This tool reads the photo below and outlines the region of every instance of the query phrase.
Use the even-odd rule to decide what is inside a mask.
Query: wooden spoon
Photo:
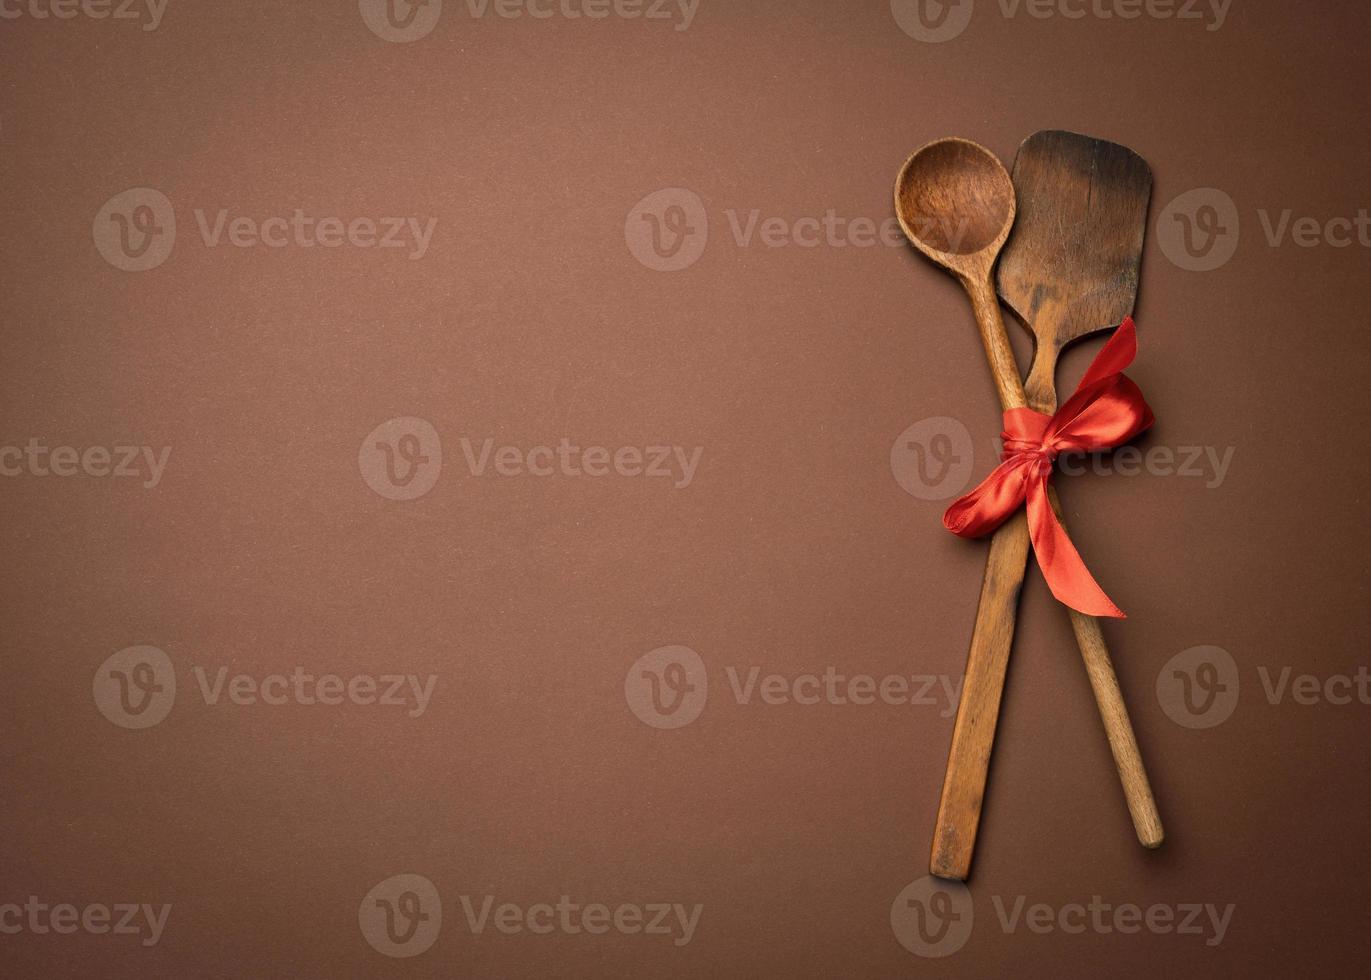
[[[1134,309],[1152,179],[1146,161],[1124,146],[1067,132],[1047,130],[1030,136],[1020,147],[1012,173],[1020,213],[999,265],[998,294],[1015,311],[1036,340],[1035,357],[1025,386],[1029,407],[1049,415],[1056,410],[1055,369],[1060,352],[1074,340],[1115,327]],[[1152,849],[1161,845],[1164,832],[1098,619],[1068,609],[1138,836],[1141,844]],[[1060,518],[1061,510],[1054,488],[1049,488],[1050,502]]]
[[[914,246],[931,260],[956,275],[969,295],[1003,410],[1027,404],[991,279],[994,265],[1015,218],[1016,202],[1012,181],[999,160],[989,150],[965,139],[944,139],[923,146],[906,161],[895,183],[895,208],[903,230]],[[1026,566],[1029,538],[1026,516],[1022,508],[992,536],[937,819],[930,868],[934,875],[963,881],[968,874],[980,818],[987,773],[1014,627],[1017,601]]]

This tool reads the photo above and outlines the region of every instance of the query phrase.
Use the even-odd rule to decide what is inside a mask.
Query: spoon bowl
[[[992,278],[997,257],[1013,225],[1016,210],[1014,184],[1000,160],[985,147],[963,138],[945,138],[923,145],[906,160],[895,181],[894,204],[901,227],[913,245],[934,263],[956,275],[969,297],[1002,406],[1005,410],[1025,406],[1025,397],[1019,371],[1007,338]]]
[[[991,268],[1014,222],[1016,208],[1014,187],[1008,171],[994,154],[975,142],[957,137],[933,141],[914,152],[901,168],[895,184],[895,210],[903,230],[915,247],[937,264],[963,277],[983,274]]]

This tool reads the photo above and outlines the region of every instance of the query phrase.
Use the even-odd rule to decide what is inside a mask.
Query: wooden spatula
[[[1052,131],[1036,133],[1022,144],[1012,172],[1019,213],[998,265],[997,291],[1035,337],[1037,348],[1025,390],[1030,408],[1050,414],[1056,410],[1055,370],[1059,353],[1074,340],[1117,326],[1133,310],[1151,186],[1151,171],[1140,157],[1122,146],[1066,132]],[[1025,576],[1029,541],[1022,512],[995,533],[989,553],[980,607],[934,835],[930,870],[936,875],[961,880],[967,876],[975,841],[1016,611],[1014,602]],[[1164,833],[1097,619],[1071,611],[1073,629],[1084,658],[1139,839],[1146,847],[1159,847]],[[999,622],[982,622],[985,611]],[[1061,516],[1054,490],[1050,501]]]
[[[1048,414],[1056,410],[1055,372],[1059,353],[1074,340],[1115,327],[1134,311],[1152,181],[1151,170],[1142,158],[1122,145],[1063,131],[1043,131],[1030,136],[1020,147],[1012,172],[1019,204],[1019,217],[1000,261],[997,285],[999,294],[1036,338],[1035,356],[1025,387],[1029,407]],[[1138,838],[1145,847],[1159,847],[1165,835],[1098,619],[1068,609],[1115,761]],[[1054,490],[1050,490],[1051,503],[1060,518],[1061,509]]]

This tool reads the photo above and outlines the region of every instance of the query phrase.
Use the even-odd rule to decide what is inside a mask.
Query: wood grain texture
[[[1116,327],[1134,309],[1152,180],[1150,169],[1138,154],[1117,144],[1062,131],[1042,131],[1023,141],[1012,169],[1018,218],[1004,248],[996,276],[998,294],[1015,313],[1035,341],[1035,355],[1025,386],[1031,408],[1051,413],[1057,406],[1055,375],[1059,354],[1075,340]]]

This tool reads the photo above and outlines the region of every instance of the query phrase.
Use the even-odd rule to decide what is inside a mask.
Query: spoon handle
[[[964,881],[969,871],[982,808],[989,763],[1015,625],[1018,597],[1026,569],[1029,541],[1026,515],[1021,510],[997,530],[992,538],[953,735],[934,835],[930,871],[940,877]],[[970,301],[1003,409],[1026,406],[1025,392],[1005,329],[997,296],[988,272],[985,277],[962,280]]]
[[[970,869],[981,812],[1000,705],[1016,621],[1016,608],[1027,564],[1030,541],[1026,515],[1022,509],[1002,525],[992,536],[972,638],[933,838],[930,872],[935,876],[965,881]]]
[[[1017,363],[1008,339],[997,294],[988,269],[982,277],[963,279],[963,286],[969,297],[995,385],[1003,410],[1027,406],[1027,402]]]

